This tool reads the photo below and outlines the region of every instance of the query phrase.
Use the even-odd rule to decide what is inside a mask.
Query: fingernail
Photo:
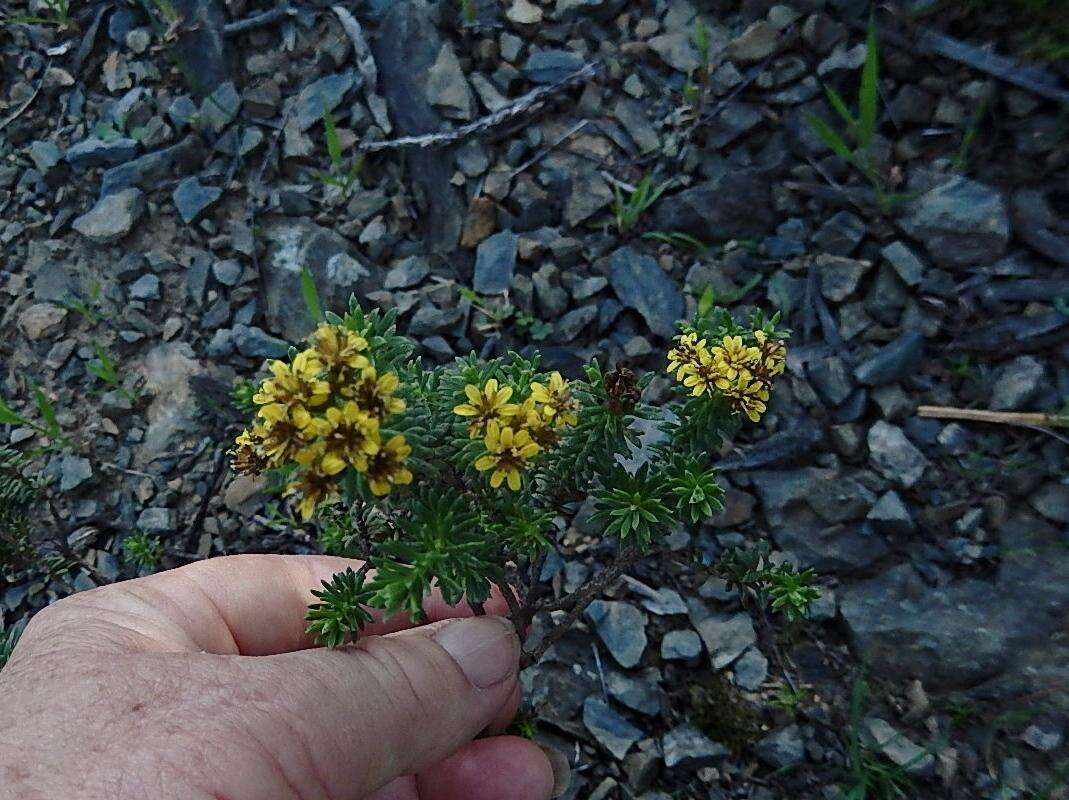
[[[494,615],[457,620],[434,635],[435,641],[449,653],[472,684],[479,688],[489,688],[511,676],[518,669],[519,643],[512,625],[508,620]]]
[[[558,750],[550,746],[539,744],[539,748],[544,752],[552,768],[554,781],[552,798],[558,798],[565,794],[570,787],[572,779],[572,770],[567,758]]]

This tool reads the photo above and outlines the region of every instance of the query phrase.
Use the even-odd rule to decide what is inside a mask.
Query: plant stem
[[[532,651],[523,653],[520,662],[521,670],[539,661],[550,647],[558,641],[572,626],[578,619],[586,608],[627,569],[646,555],[639,547],[632,545],[621,551],[616,560],[593,578],[582,588],[558,601],[537,607],[534,611],[540,611],[571,608],[564,620],[549,631],[537,647]]]
[[[919,417],[946,419],[955,419],[1022,426],[1069,427],[1069,417],[1055,414],[1036,412],[1004,412],[991,410],[922,405],[917,409]]]

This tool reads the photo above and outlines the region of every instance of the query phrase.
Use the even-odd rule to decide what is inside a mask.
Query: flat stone
[[[700,655],[702,647],[700,636],[694,630],[676,630],[667,632],[662,640],[661,651],[661,657],[665,660],[690,660],[696,658]]]
[[[929,462],[923,454],[906,436],[901,428],[879,420],[869,430],[867,439],[870,461],[883,476],[905,488],[913,487],[921,478]]]
[[[613,108],[613,114],[619,121],[638,148],[640,153],[648,153],[660,149],[661,145],[660,136],[646,115],[647,104],[628,98],[619,98]]]
[[[1029,497],[1029,503],[1032,507],[1046,518],[1054,522],[1069,526],[1069,485],[1052,481],[1044,484]]]
[[[757,647],[751,647],[735,662],[732,668],[734,683],[741,688],[750,691],[758,691],[767,679],[769,661]]]
[[[759,239],[773,231],[777,222],[769,178],[757,170],[725,168],[723,172],[711,180],[679,192],[662,196],[652,209],[651,228],[656,230],[685,232],[709,243],[734,239]]]
[[[1010,239],[1010,220],[1006,202],[1000,193],[990,187],[960,176],[955,176],[945,183],[932,189],[909,204],[907,212],[899,220],[900,227],[911,237],[923,243],[932,259],[937,265],[948,268],[965,268],[993,263],[1003,255]]]
[[[713,669],[720,670],[728,666],[741,656],[743,652],[756,642],[756,633],[749,615],[743,611],[735,614],[713,613],[703,619],[691,619],[708,652]]]
[[[671,338],[677,331],[677,324],[684,312],[683,298],[674,281],[661,269],[656,260],[649,256],[642,255],[629,247],[623,247],[614,252],[610,261],[610,282],[617,296],[624,305],[637,311],[645,320],[651,331],[664,338]]]
[[[507,291],[511,285],[516,264],[518,239],[517,235],[509,229],[495,234],[482,241],[478,246],[474,271],[473,288],[478,294],[497,294]]]
[[[177,515],[175,509],[160,507],[151,507],[143,509],[137,519],[137,529],[143,533],[153,535],[174,534],[177,530]]]
[[[662,747],[666,768],[697,769],[719,763],[728,757],[729,751],[726,747],[712,740],[692,725],[683,724],[667,732],[662,739]]]
[[[200,107],[199,122],[218,134],[236,118],[243,100],[232,82],[228,81],[219,85],[205,98]]]
[[[583,66],[585,60],[578,54],[571,51],[556,49],[547,49],[532,53],[523,68],[524,75],[534,83],[545,84],[555,83],[572,74]]]
[[[79,456],[69,455],[64,455],[59,460],[56,471],[59,479],[59,491],[64,492],[72,490],[83,484],[93,476],[93,471],[91,463],[88,459]]]
[[[636,742],[644,736],[642,731],[630,723],[606,703],[594,697],[590,697],[583,703],[583,724],[594,737],[596,741],[617,759],[622,759]]]
[[[881,256],[890,264],[901,280],[909,286],[917,286],[924,278],[927,268],[921,259],[901,241],[895,241],[881,249]]]
[[[764,20],[758,20],[750,25],[742,34],[727,45],[727,53],[730,58],[741,63],[752,63],[760,61],[775,52],[779,44],[781,36],[779,29],[772,24]]]
[[[139,189],[131,188],[101,197],[91,210],[74,220],[72,228],[96,244],[107,244],[118,241],[125,237],[144,213],[146,208],[144,195]]]
[[[470,120],[474,112],[474,99],[457,57],[450,43],[446,42],[441,46],[436,60],[427,76],[426,95],[428,102],[448,118],[462,120]]]
[[[101,166],[110,166],[128,161],[135,156],[139,145],[137,141],[127,138],[118,138],[105,141],[95,137],[90,137],[70,147],[64,156],[66,160],[74,170],[79,171]]]
[[[197,177],[188,177],[179,182],[172,194],[172,199],[181,218],[188,225],[199,219],[205,211],[218,201],[223,192],[222,188],[202,185]]]
[[[701,58],[693,42],[692,34],[684,31],[676,31],[662,34],[651,38],[647,44],[669,67],[687,75],[699,69],[701,65]]]
[[[236,324],[231,330],[233,345],[239,354],[248,358],[263,359],[282,358],[286,355],[289,346],[286,341],[270,335],[258,327]]]
[[[917,373],[923,363],[925,350],[923,335],[916,331],[905,331],[898,338],[884,346],[872,356],[855,367],[854,376],[859,383],[869,386],[879,386],[904,380]]]
[[[627,674],[614,670],[608,670],[605,675],[606,688],[610,697],[628,708],[648,716],[659,715],[662,705],[662,692],[659,685],[660,675],[658,668],[650,667],[637,674]]]
[[[128,290],[129,297],[133,300],[158,300],[160,297],[160,283],[158,277],[153,274],[144,274],[131,284]]]
[[[302,131],[307,130],[323,119],[325,110],[333,111],[342,101],[344,97],[357,83],[357,72],[351,70],[344,72],[336,73],[322,77],[302,89],[297,98],[293,113],[298,128]]]
[[[647,644],[645,628],[647,619],[644,613],[632,605],[624,602],[596,600],[588,606],[584,613],[585,617],[592,623],[599,637],[612,655],[621,666],[628,668],[636,666],[641,660]]]
[[[558,340],[565,342],[575,341],[597,318],[599,313],[598,305],[588,304],[569,311],[558,319],[555,326],[555,334]]]
[[[805,759],[805,749],[798,725],[792,724],[771,733],[761,739],[754,744],[754,752],[761,761],[774,769],[785,769],[802,763]]]
[[[920,775],[932,773],[934,764],[934,756],[909,739],[884,720],[874,717],[868,717],[862,720],[860,727],[862,738],[891,761],[911,774]]]
[[[873,523],[880,532],[891,535],[905,536],[913,532],[917,528],[908,509],[897,492],[892,490],[885,493],[870,510],[866,518]]]
[[[813,244],[815,248],[829,254],[839,256],[847,256],[855,251],[867,232],[866,223],[859,216],[847,211],[840,211],[824,222],[813,237]]]
[[[1025,410],[1048,383],[1045,366],[1040,361],[1031,356],[1026,355],[1017,357],[1000,369],[991,393],[991,408],[997,410]]]
[[[43,338],[47,338],[61,328],[67,316],[67,310],[52,303],[37,303],[26,308],[19,314],[18,325],[29,341],[36,341]]]
[[[514,0],[506,13],[506,18],[515,25],[537,25],[543,20],[543,12],[540,7],[526,0]]]
[[[426,259],[419,256],[411,256],[404,259],[391,268],[385,276],[384,287],[389,290],[409,288],[417,285],[430,274],[430,267]]]

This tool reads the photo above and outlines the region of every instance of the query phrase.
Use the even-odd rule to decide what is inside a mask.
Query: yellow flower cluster
[[[573,398],[569,384],[558,372],[552,372],[547,383],[532,382],[530,396],[518,403],[512,402],[514,391],[512,387],[500,385],[496,379],[488,379],[481,388],[473,384],[466,385],[464,391],[468,401],[453,408],[455,414],[468,420],[468,430],[470,438],[481,438],[485,450],[473,463],[477,470],[490,473],[490,486],[497,489],[505,482],[512,491],[520,490],[522,473],[539,453],[556,445],[561,429],[578,424],[578,401]]]
[[[783,372],[787,351],[780,341],[769,337],[763,330],[754,330],[752,344],[745,343],[741,336],[724,336],[719,344],[710,345],[695,333],[684,334],[676,337],[675,344],[668,354],[668,371],[696,397],[715,391],[724,396],[734,413],[743,413],[755,423],[765,410],[773,378]]]
[[[256,422],[236,439],[237,447],[233,452],[235,469],[245,472],[257,472],[295,462],[300,468],[285,493],[300,495],[298,509],[306,520],[318,504],[337,498],[339,475],[349,466],[364,475],[371,490],[377,496],[387,495],[393,486],[411,483],[413,475],[404,464],[412,449],[401,434],[383,441],[380,428],[387,417],[405,410],[405,402],[394,395],[399,387],[398,376],[390,371],[380,375],[367,357],[368,341],[341,325],[321,324],[312,336],[310,347],[297,354],[291,361],[275,360],[270,365],[271,377],[265,380],[253,400],[258,407]]]

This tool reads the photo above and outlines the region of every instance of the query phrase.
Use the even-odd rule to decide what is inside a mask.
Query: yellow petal
[[[508,487],[514,491],[516,491],[520,489],[521,482],[520,475],[517,469],[514,468],[508,471]]]
[[[401,468],[394,476],[394,483],[398,485],[410,485],[413,479],[413,475],[411,471],[406,468]]]
[[[471,404],[461,404],[453,407],[453,413],[460,416],[467,417],[475,416],[479,413]]]
[[[476,405],[480,403],[482,399],[482,395],[479,391],[478,388],[471,384],[469,384],[464,387],[464,391],[470,402]]]
[[[390,492],[390,484],[388,481],[377,479],[369,481],[369,487],[375,496],[384,496]]]
[[[505,477],[505,472],[502,470],[497,470],[492,473],[490,480],[490,484],[492,488],[496,488],[500,487]]]
[[[343,471],[346,465],[344,460],[335,454],[329,452],[323,458],[319,466],[325,475],[335,475]]]
[[[474,467],[479,471],[486,471],[495,467],[497,463],[497,459],[490,455],[485,455],[475,460]]]

